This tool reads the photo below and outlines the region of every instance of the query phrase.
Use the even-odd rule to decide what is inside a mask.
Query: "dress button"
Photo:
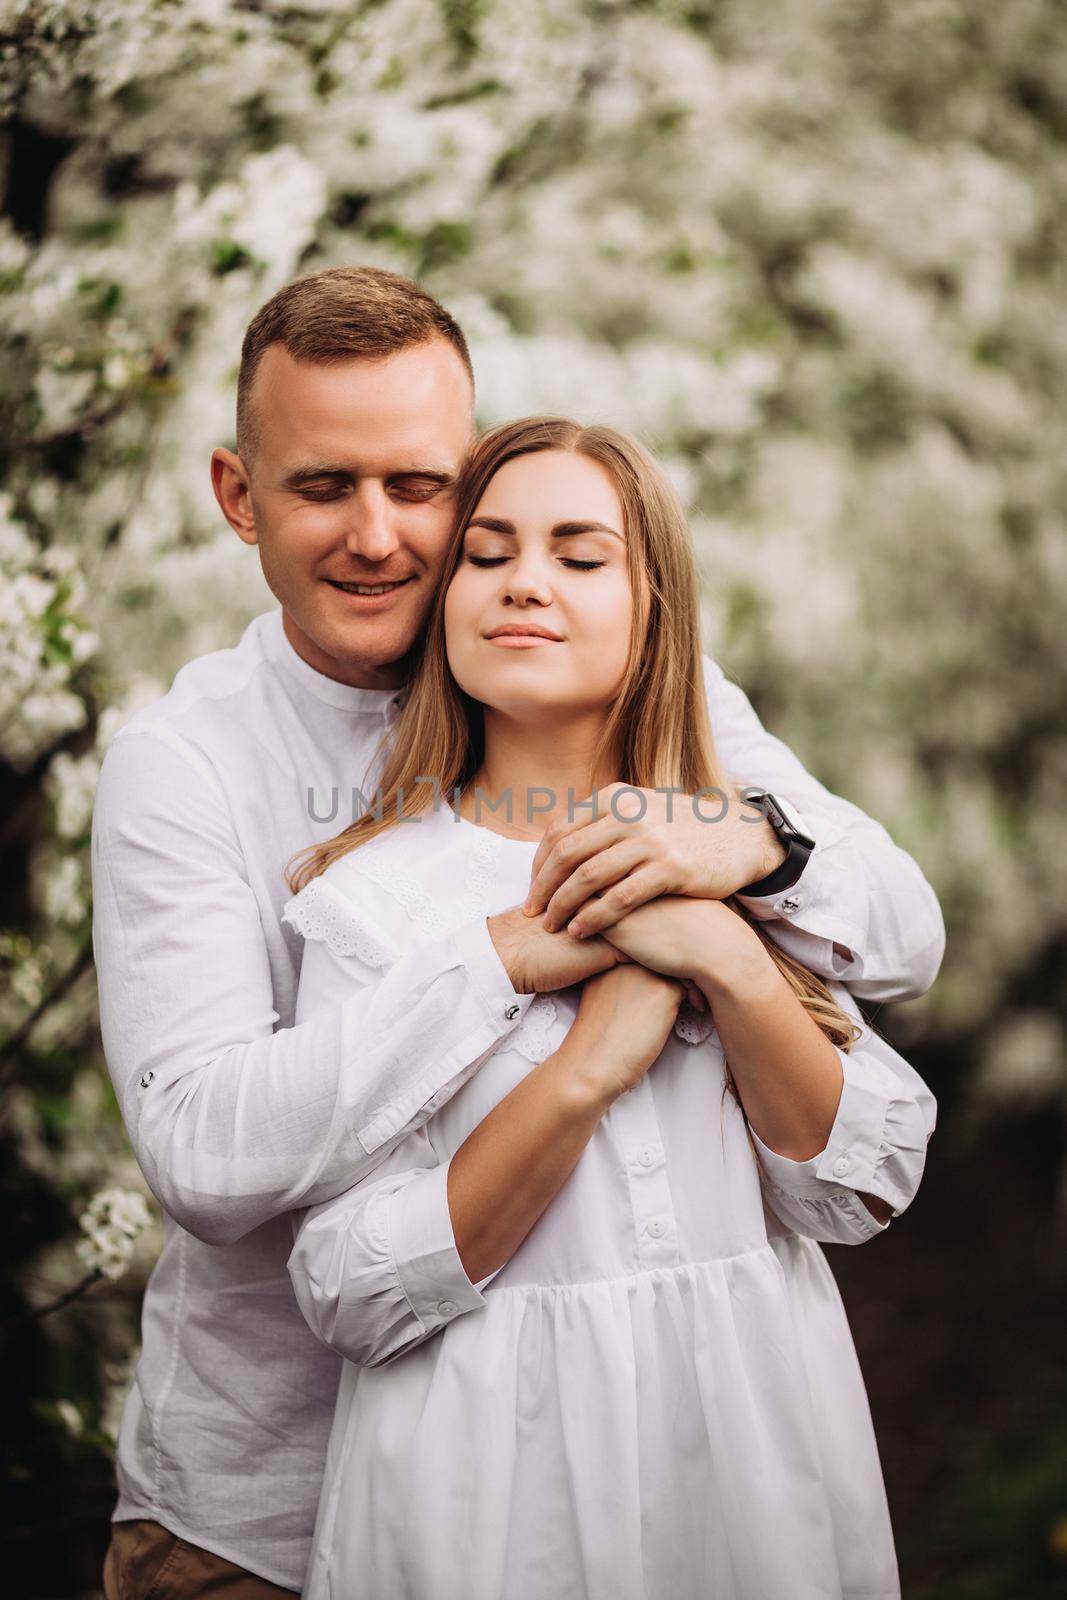
[[[442,1300],[437,1307],[439,1314],[445,1317],[450,1317],[456,1312],[457,1307],[454,1302],[447,1300]]]
[[[662,1221],[656,1219],[649,1222],[647,1226],[647,1231],[650,1236],[654,1238],[660,1238],[664,1232],[664,1225]]]
[[[518,1004],[513,1003],[507,1006],[504,1013],[506,1020],[511,1021],[515,1019],[519,1014],[520,1008]]]
[[[841,1155],[835,1159],[832,1169],[835,1175],[841,1177],[848,1173],[851,1163],[847,1155]]]
[[[779,904],[778,909],[786,914],[790,914],[796,911],[800,908],[802,902],[800,897],[794,895],[783,899]]]
[[[140,1077],[140,1087],[147,1088],[152,1082],[154,1078],[154,1071],[148,1070]]]
[[[653,1149],[647,1147],[642,1149],[638,1157],[639,1164],[643,1167],[647,1168],[653,1165],[657,1156]]]

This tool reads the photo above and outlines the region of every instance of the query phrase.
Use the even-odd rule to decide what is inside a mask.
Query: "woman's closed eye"
[[[560,557],[559,560],[563,566],[577,570],[592,570],[606,565],[605,560],[591,559],[586,560],[570,557]],[[503,555],[490,557],[468,554],[466,558],[469,563],[477,567],[495,567],[512,558]]]

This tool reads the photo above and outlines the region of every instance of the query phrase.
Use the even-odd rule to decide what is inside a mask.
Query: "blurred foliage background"
[[[136,1344],[139,1294],[159,1236],[120,1194],[78,1221],[100,1189],[141,1189],[100,1058],[89,930],[88,832],[95,776],[113,730],[193,655],[233,643],[247,620],[272,604],[251,553],[221,524],[208,488],[209,449],[232,440],[233,384],[242,331],[257,305],[293,274],[336,263],[376,263],[418,277],[459,316],[472,339],[482,422],[543,408],[635,428],[663,454],[689,505],[704,578],[707,645],[823,780],[871,811],[918,857],[943,900],[950,948],[932,994],[877,1019],[935,1087],[941,1111],[925,1185],[907,1218],[865,1251],[828,1250],[851,1316],[879,1432],[907,1596],[1018,1600],[1067,1594],[1067,1382],[1061,1359],[1067,1231],[1067,851],[1063,847],[1067,474],[1064,220],[1067,216],[1067,11],[1053,0],[456,0],[0,0],[0,328],[0,775],[2,815],[0,1055],[4,1199],[4,1535],[13,1594],[80,1595],[94,1590],[111,1502],[110,1450]],[[89,1271],[92,1285],[63,1308],[47,1309]]]

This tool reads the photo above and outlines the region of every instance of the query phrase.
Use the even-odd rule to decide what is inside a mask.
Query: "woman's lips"
[[[551,639],[539,634],[519,634],[498,634],[487,637],[487,641],[492,645],[512,649],[523,649],[563,642],[558,639]]]

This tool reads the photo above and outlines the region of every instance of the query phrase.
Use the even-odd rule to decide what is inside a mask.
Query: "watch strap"
[[[785,831],[784,820],[772,796],[767,794],[747,795],[747,803],[761,810],[778,836],[786,846],[787,852],[785,860],[763,878],[735,892],[744,896],[766,896],[780,893],[791,887],[799,880],[813,851],[813,844],[798,837],[793,829]]]

